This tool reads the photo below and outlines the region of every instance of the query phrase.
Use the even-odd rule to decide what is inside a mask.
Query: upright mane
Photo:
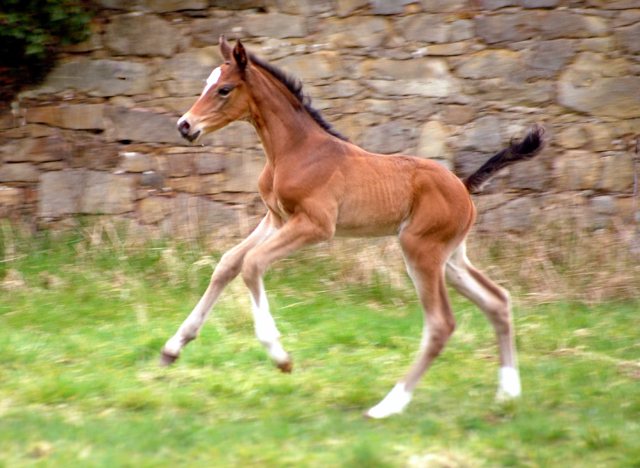
[[[312,107],[310,96],[303,93],[303,87],[302,82],[298,79],[289,75],[283,70],[268,62],[250,53],[248,53],[249,59],[252,64],[256,65],[267,72],[286,87],[300,103],[313,119],[326,131],[330,134],[344,141],[350,141],[347,137],[336,131],[332,125],[324,119],[319,110]]]

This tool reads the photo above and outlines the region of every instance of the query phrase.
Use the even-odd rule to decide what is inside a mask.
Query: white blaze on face
[[[203,91],[202,93],[203,95],[207,93],[211,87],[215,85],[218,81],[221,75],[221,71],[220,67],[217,68],[213,70],[213,71],[206,81],[206,86]]]

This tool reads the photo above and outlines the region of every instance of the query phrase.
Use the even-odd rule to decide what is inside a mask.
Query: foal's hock
[[[416,361],[405,376],[380,403],[367,411],[369,417],[380,418],[401,412],[408,403],[419,380],[454,331],[455,323],[445,287],[445,279],[459,292],[474,302],[486,314],[496,330],[500,356],[498,398],[516,398],[521,392],[508,293],[473,267],[465,253],[465,239],[475,219],[475,210],[470,195],[499,170],[520,160],[533,157],[543,148],[542,128],[537,126],[521,141],[516,141],[493,157],[463,182],[437,162],[408,156],[372,154],[351,143],[327,123],[302,92],[302,84],[274,66],[248,53],[239,40],[233,49],[222,36],[220,46],[225,62],[212,72],[201,95],[193,106],[178,122],[178,130],[184,138],[192,142],[237,120],[247,121],[254,126],[264,147],[267,162],[259,179],[259,192],[269,212],[250,236],[223,256],[214,271],[209,286],[196,307],[162,350],[161,365],[172,365],[187,342],[195,339],[223,289],[240,273],[250,292],[257,337],[275,364],[284,372],[292,372],[292,361],[280,342],[278,330],[270,313],[262,278],[270,263],[304,247],[338,236],[398,236],[409,275],[413,281],[424,309],[424,331]]]

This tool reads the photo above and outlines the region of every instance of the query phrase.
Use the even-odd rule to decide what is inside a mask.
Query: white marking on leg
[[[209,90],[209,89],[217,83],[221,75],[221,70],[219,66],[218,68],[214,69],[206,81],[206,85],[201,95],[205,95]]]
[[[405,390],[405,384],[401,382],[394,386],[394,387],[382,401],[368,411],[366,414],[369,417],[377,419],[387,417],[393,414],[397,414],[402,412],[411,399],[412,393]]]
[[[163,349],[163,352],[171,356],[179,356],[180,352],[184,345],[179,335],[177,334],[170,338],[166,343]]]
[[[257,304],[252,293],[250,296],[252,304],[254,318],[255,332],[258,339],[265,347],[271,359],[278,364],[284,364],[289,362],[289,357],[278,340],[280,334],[270,313],[265,290],[261,279],[260,286],[259,300]]]
[[[512,367],[501,367],[499,373],[499,386],[496,398],[501,401],[506,400],[520,396],[521,392],[521,385],[518,370]]]

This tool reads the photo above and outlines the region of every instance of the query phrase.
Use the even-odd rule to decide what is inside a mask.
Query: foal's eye
[[[234,88],[230,86],[223,86],[218,90],[218,94],[223,97],[228,96],[232,90]]]

